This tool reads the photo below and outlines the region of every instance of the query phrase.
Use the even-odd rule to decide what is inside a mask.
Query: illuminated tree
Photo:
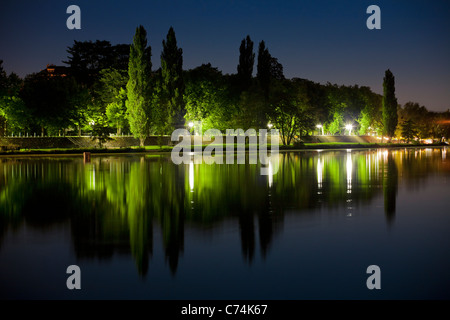
[[[12,73],[8,76],[4,70],[2,65],[3,61],[0,59],[0,136],[4,135],[8,132],[17,132],[25,129],[29,121],[29,116],[23,101],[19,96],[19,91],[23,82],[15,73]]]
[[[232,113],[230,109],[231,104],[227,98],[227,84],[223,75],[217,68],[213,68],[209,63],[187,71],[184,78],[185,84],[185,92],[184,96],[186,104],[186,119],[190,121],[202,121],[202,127],[203,131],[214,128],[223,131],[230,127],[229,124]]]
[[[306,86],[302,83],[297,83],[297,82],[285,79],[285,80],[274,81],[272,85],[270,100],[271,111],[269,113],[269,118],[274,127],[279,130],[283,145],[290,145],[296,134],[301,138],[302,135],[314,129],[315,123],[311,110],[307,93]]]
[[[122,129],[128,125],[126,114],[126,104],[127,94],[124,88],[120,88],[120,90],[114,100],[110,103],[108,105],[106,109],[106,115],[109,122],[117,129],[117,133],[119,136],[122,132]]]
[[[343,129],[344,125],[343,115],[341,110],[335,110],[333,114],[333,119],[331,123],[327,127],[329,132],[333,135],[338,133],[339,134],[343,133],[342,132],[342,127]]]
[[[130,130],[134,136],[140,140],[140,146],[143,147],[145,140],[149,133],[151,101],[151,86],[150,82],[151,70],[151,47],[147,45],[147,41],[146,32],[143,26],[139,26],[136,31],[130,51],[129,66],[128,71],[129,79],[127,85],[127,99],[126,104]]]

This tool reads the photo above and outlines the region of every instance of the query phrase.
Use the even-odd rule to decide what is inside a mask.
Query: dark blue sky
[[[0,57],[7,72],[15,72],[21,76],[42,70],[48,63],[61,64],[67,57],[66,49],[73,44],[73,40],[109,40],[112,44],[131,43],[136,27],[141,23],[146,29],[153,54],[152,61],[155,70],[160,64],[161,42],[165,37],[170,26],[174,26],[179,46],[183,49],[185,70],[209,62],[224,73],[235,73],[238,61],[240,41],[248,34],[253,39],[256,54],[259,41],[264,40],[270,51],[283,65],[286,78],[299,77],[322,83],[330,82],[338,84],[368,86],[375,92],[382,94],[382,83],[385,70],[389,68],[396,78],[396,94],[400,104],[410,101],[418,102],[434,112],[450,109],[450,1],[400,0],[392,1],[364,0],[340,1],[310,0],[306,1],[224,0],[182,1],[178,0],[152,1],[117,1],[92,0],[54,1],[2,0],[0,4]],[[67,30],[66,25],[66,9],[71,3],[81,7],[81,30]],[[366,8],[373,3],[381,8],[381,30],[369,30],[366,26]]]

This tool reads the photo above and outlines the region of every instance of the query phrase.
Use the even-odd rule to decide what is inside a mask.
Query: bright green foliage
[[[371,126],[371,119],[368,112],[364,109],[361,111],[360,118],[357,120],[360,126],[359,131],[360,136],[361,135],[364,135],[368,133],[370,131],[369,129]]]
[[[224,132],[229,126],[232,113],[230,109],[230,103],[227,98],[227,86],[222,74],[217,68],[213,68],[210,64],[206,64],[186,72],[184,77],[185,83],[185,92],[184,97],[186,104],[186,115],[185,117],[187,121],[202,121],[202,131],[214,128]]]
[[[0,136],[16,132],[17,133],[26,130],[30,118],[23,101],[19,96],[19,90],[23,82],[16,74],[12,73],[8,76],[4,70],[2,65],[3,61],[0,59]]]
[[[140,145],[144,146],[145,139],[149,135],[151,103],[151,85],[150,81],[151,73],[151,47],[147,45],[147,34],[143,26],[139,26],[136,31],[130,51],[129,66],[128,71],[129,79],[127,85],[127,98],[126,105],[130,130],[134,136],[140,140]]]
[[[312,113],[310,109],[309,100],[305,86],[290,80],[280,80],[272,82],[272,86],[270,100],[271,112],[268,114],[270,122],[274,125],[274,128],[279,130],[280,135],[283,145],[290,145],[295,136],[298,135],[300,139],[304,134],[308,134],[310,131],[314,130],[315,124]]]
[[[92,121],[92,126],[91,124],[92,132],[92,140],[96,141],[98,145],[99,148],[102,148],[104,143],[112,138],[109,137],[109,131],[110,131],[106,117],[104,114],[99,114],[95,116],[95,117]]]
[[[115,98],[112,102],[108,104],[106,111],[106,115],[109,122],[117,129],[117,133],[119,136],[122,132],[122,129],[128,126],[128,122],[126,112],[127,111],[126,106],[127,94],[125,88],[120,88],[120,90]]]
[[[332,135],[337,134],[341,134],[344,127],[344,120],[343,116],[342,111],[338,110],[335,110],[333,114],[333,119],[331,123],[327,126],[327,129]]]
[[[92,97],[89,92],[89,91],[84,85],[80,85],[77,83],[75,83],[75,89],[74,94],[70,97],[70,101],[71,107],[69,114],[69,119],[72,126],[76,128],[80,137],[82,128],[90,131],[89,123],[92,119],[97,117],[101,112],[98,107],[98,105],[93,104]]]
[[[166,40],[163,40],[163,50],[161,54],[161,69],[162,81],[161,85],[162,91],[162,102],[160,107],[164,109],[167,115],[166,128],[166,132],[169,133],[175,129],[184,127],[185,121],[184,117],[186,113],[183,96],[185,88],[183,78],[182,64],[183,65],[182,49],[178,48],[174,30],[171,26],[167,35]]]
[[[385,73],[383,84],[383,89],[382,112],[383,118],[384,134],[390,138],[394,136],[396,128],[398,123],[397,107],[397,100],[395,96],[395,79],[391,71],[388,69]]]

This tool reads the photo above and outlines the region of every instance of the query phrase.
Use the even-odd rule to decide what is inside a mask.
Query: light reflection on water
[[[2,282],[1,297],[67,297],[68,293],[56,285],[43,292],[26,290],[27,285],[35,285],[44,279],[51,281],[64,281],[64,274],[55,278],[55,267],[78,263],[93,280],[102,278],[100,273],[120,269],[117,284],[105,284],[82,292],[81,297],[113,297],[142,298],[142,289],[137,289],[139,281],[151,281],[143,296],[151,298],[263,298],[267,299],[328,298],[448,298],[449,275],[443,271],[450,266],[446,253],[450,247],[448,232],[449,222],[447,202],[450,166],[446,158],[447,148],[407,149],[389,150],[345,150],[281,152],[277,160],[278,170],[274,175],[273,162],[268,163],[269,176],[260,175],[260,164],[199,164],[173,165],[167,155],[93,156],[90,164],[77,157],[44,157],[0,159],[0,275]],[[364,286],[366,274],[357,275],[356,267],[370,264],[377,260],[401,281],[373,296]],[[428,281],[428,290],[422,294],[411,290],[414,271]],[[21,280],[18,270],[37,263],[44,274]],[[324,261],[341,273],[340,279],[323,275]],[[189,286],[192,276],[202,290]],[[36,261],[36,252],[40,252],[48,258]],[[264,283],[277,286],[275,290],[265,290]],[[411,247],[425,254],[418,256],[411,252]],[[162,290],[169,284],[179,291]],[[412,270],[401,274],[402,267],[407,265]],[[46,266],[42,261],[53,261],[53,267]],[[16,282],[22,290],[10,290]],[[294,285],[301,285],[304,290],[300,294]],[[280,281],[278,274],[282,274],[286,281]],[[432,209],[426,210],[427,200]],[[348,281],[344,286],[342,278]]]

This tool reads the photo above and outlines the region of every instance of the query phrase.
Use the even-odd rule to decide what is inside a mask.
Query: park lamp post
[[[191,120],[188,124],[190,134],[194,126],[194,122],[192,121]]]
[[[324,134],[324,132],[323,125],[319,124],[315,126],[319,129],[321,129],[322,133],[323,136]]]
[[[352,125],[351,124],[347,124],[345,127],[347,131],[348,130],[349,131],[349,135],[351,135],[352,127]]]

